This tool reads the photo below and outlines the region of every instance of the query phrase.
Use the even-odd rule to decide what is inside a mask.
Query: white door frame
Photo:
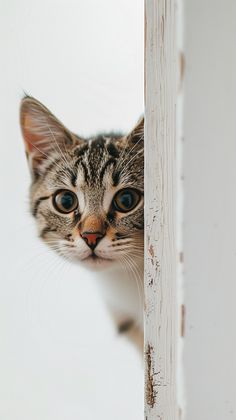
[[[177,83],[179,71],[178,61],[177,20],[176,0],[146,0],[145,5],[145,420],[178,420],[181,412],[177,399],[177,350],[179,339],[180,305],[177,299],[177,254],[178,256],[176,233],[178,229],[176,196],[179,176],[177,157],[178,139],[176,133],[177,111]]]

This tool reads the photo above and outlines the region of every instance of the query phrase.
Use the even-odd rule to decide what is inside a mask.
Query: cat
[[[128,135],[111,134],[100,134],[92,138],[86,139],[72,133],[42,104],[33,97],[26,96],[21,100],[20,113],[20,123],[32,180],[30,191],[31,212],[36,221],[40,238],[49,246],[63,257],[81,264],[95,271],[104,299],[120,333],[125,333],[141,350],[143,346],[143,263],[144,201],[144,121],[143,117]]]

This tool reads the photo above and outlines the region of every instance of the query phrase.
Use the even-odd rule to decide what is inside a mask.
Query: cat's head
[[[143,241],[143,185],[144,181],[143,168],[143,118],[139,122],[132,132],[126,136],[116,135],[100,135],[86,140],[72,133],[59,122],[46,107],[33,98],[27,96],[22,100],[20,114],[22,131],[32,178],[30,194],[31,209],[36,221],[40,237],[52,248],[60,254],[70,259],[84,262],[97,268],[106,266],[108,262],[131,263],[135,260],[142,259]]]

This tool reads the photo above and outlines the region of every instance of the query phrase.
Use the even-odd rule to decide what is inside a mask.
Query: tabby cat
[[[40,238],[63,257],[82,264],[95,271],[106,303],[119,331],[125,333],[142,348],[143,336],[142,318],[143,306],[143,216],[144,160],[143,145],[144,135],[143,130],[144,122],[142,118],[129,135],[101,134],[92,138],[86,139],[72,133],[43,105],[33,97],[25,96],[21,102],[20,119],[23,136],[32,179],[30,194],[31,210],[37,224]]]

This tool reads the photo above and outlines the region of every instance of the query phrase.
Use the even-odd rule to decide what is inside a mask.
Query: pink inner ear
[[[23,118],[22,126],[23,134],[26,146],[27,151],[30,153],[34,150],[40,152],[37,148],[37,143],[38,145],[41,139],[41,136],[33,132],[34,130],[34,126],[32,123],[32,118],[27,115],[26,114]]]

